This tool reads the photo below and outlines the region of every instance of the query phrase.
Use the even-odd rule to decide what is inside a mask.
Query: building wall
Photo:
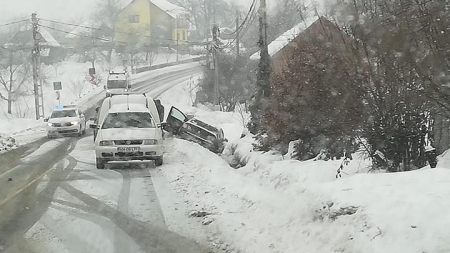
[[[188,39],[188,23],[184,16],[178,16],[179,20],[177,25],[177,19],[171,16],[167,13],[156,6],[148,0],[134,0],[119,14],[116,23],[115,42],[119,45],[124,45],[134,41],[138,38],[140,43],[144,45],[176,45],[178,37],[178,44],[185,44]],[[134,15],[139,16],[139,22],[137,23],[130,22],[130,16]],[[126,34],[131,32],[133,35]]]
[[[302,45],[311,44],[323,43],[331,47],[333,47],[339,52],[341,56],[348,56],[350,60],[352,56],[350,49],[347,44],[350,38],[342,34],[336,26],[325,18],[320,18],[282,49],[271,57],[274,77],[278,74],[282,74],[283,69],[285,69],[290,59]]]
[[[118,16],[115,27],[115,38],[116,44],[120,45],[124,45],[130,43],[144,43],[145,41],[150,39],[151,33],[151,11],[150,4],[148,0],[135,0],[127,6]],[[132,16],[138,16],[139,18],[138,22],[133,22]]]

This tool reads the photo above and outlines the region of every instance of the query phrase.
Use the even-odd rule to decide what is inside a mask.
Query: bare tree
[[[1,87],[0,92],[0,99],[7,101],[8,105],[8,109],[7,110],[8,114],[12,114],[12,104],[18,100],[22,96],[31,95],[31,90],[29,86],[31,83],[31,67],[29,62],[26,58],[26,54],[22,52],[18,51],[18,52],[9,51],[4,54],[8,55],[5,61],[0,64],[0,83]]]
[[[83,96],[83,91],[85,90],[87,82],[84,80],[78,80],[76,81],[71,81],[70,84],[70,88],[72,92],[76,95],[77,95],[77,98],[81,98],[82,94]]]

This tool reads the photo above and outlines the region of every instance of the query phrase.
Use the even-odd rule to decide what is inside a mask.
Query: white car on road
[[[110,96],[113,94],[120,94],[122,93],[131,91],[131,84],[129,78],[129,76],[127,72],[119,72],[121,73],[114,72],[110,72],[109,76],[108,77],[107,82],[105,86],[106,92],[106,96]]]
[[[75,106],[71,105],[72,106],[65,106],[54,109],[51,115],[45,120],[47,123],[47,138],[53,138],[58,136],[75,135],[80,136],[85,133],[86,129],[86,122],[84,114]]]
[[[98,131],[95,141],[96,165],[98,169],[104,169],[107,163],[114,163],[147,162],[154,161],[156,166],[161,166],[163,163],[163,140],[161,122],[153,99],[142,94],[130,94],[126,95],[114,95],[105,99],[99,112],[98,123],[90,126]]]

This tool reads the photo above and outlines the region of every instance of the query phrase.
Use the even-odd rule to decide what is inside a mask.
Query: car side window
[[[186,118],[185,117],[178,109],[174,108],[173,109],[171,115],[172,116],[177,119],[183,122],[184,122]]]

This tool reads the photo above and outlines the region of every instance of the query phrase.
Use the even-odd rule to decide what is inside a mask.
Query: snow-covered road
[[[193,252],[207,252],[204,245],[208,245],[200,223],[188,217],[185,204],[172,189],[160,170],[151,165],[116,167],[111,170],[97,170],[95,166],[94,145],[90,134],[82,139],[74,138],[61,138],[53,140],[41,139],[20,147],[0,156],[0,180],[3,184],[0,188],[0,252]],[[150,74],[139,76],[133,83],[135,90],[156,97],[176,85],[187,81],[201,73],[201,65],[193,63],[175,67],[165,71],[160,70]],[[103,95],[101,94],[91,100],[85,109],[87,118]]]
[[[29,176],[35,178],[25,187],[16,189],[18,194],[9,198],[1,207],[0,226],[1,247],[7,252],[185,252],[208,252],[195,240],[201,238],[187,238],[170,230],[166,224],[179,223],[172,219],[180,219],[180,212],[184,213],[182,200],[177,199],[160,172],[151,165],[116,167],[109,170],[96,170],[92,136],[88,136],[80,140],[68,138],[50,142],[28,156],[30,160],[28,164],[38,164],[42,169],[53,161],[45,162],[43,154],[52,153],[57,161],[48,172]],[[14,179],[8,183],[8,189],[20,184],[13,173],[27,173],[22,170],[34,170],[33,165],[17,166],[9,175]],[[66,155],[61,146],[56,149],[54,142],[63,142],[70,152]],[[193,222],[185,214],[185,223]],[[0,175],[1,181],[6,181],[4,175]],[[159,202],[162,198],[163,205]]]

